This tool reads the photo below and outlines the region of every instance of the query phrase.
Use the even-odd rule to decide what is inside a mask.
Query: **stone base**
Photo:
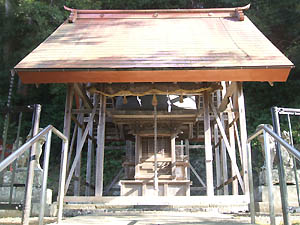
[[[16,170],[14,182],[16,184],[26,185],[27,173],[27,168],[18,168]],[[36,168],[34,171],[34,177],[33,186],[36,187],[41,187],[42,183],[42,178],[43,170]],[[12,172],[13,171],[7,171],[4,173],[3,180],[3,184],[5,184],[8,186],[11,184]]]
[[[15,203],[19,203],[24,202],[25,187],[14,187],[13,189],[12,202]],[[10,187],[0,187],[0,202],[7,202],[9,201],[10,191]],[[33,203],[37,203],[40,202],[40,196],[41,188],[33,187],[32,192],[32,201]],[[46,202],[47,204],[51,204],[52,202],[52,191],[51,189],[47,189],[46,192]]]
[[[269,212],[269,206],[268,187],[266,186],[260,186],[254,191],[255,196],[256,206],[257,212]],[[298,205],[298,199],[297,194],[296,185],[287,185],[288,201],[289,206],[293,206],[297,207]],[[277,213],[281,213],[281,203],[280,186],[278,185],[274,185],[273,187],[273,191],[272,191],[274,198],[274,202],[275,212]]]
[[[53,217],[57,216],[57,203],[52,203],[54,204],[46,204],[45,209],[44,215],[47,217]],[[0,210],[0,217],[22,217],[22,211],[20,210]],[[40,212],[40,204],[38,203],[33,203],[32,206],[31,210],[31,214],[30,216],[34,217],[38,217]]]
[[[295,171],[291,168],[285,168],[286,182],[288,184],[296,184],[294,172]],[[267,173],[265,169],[263,169],[259,174],[259,184],[262,185],[267,185]],[[279,177],[278,170],[277,168],[272,170],[272,176],[273,184],[279,184]],[[300,170],[297,170],[298,180],[299,182],[300,180]]]

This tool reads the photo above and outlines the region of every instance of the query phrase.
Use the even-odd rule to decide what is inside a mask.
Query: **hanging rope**
[[[157,159],[157,107],[158,106],[154,105],[154,188],[157,192],[158,190],[158,173],[157,168],[158,170]]]

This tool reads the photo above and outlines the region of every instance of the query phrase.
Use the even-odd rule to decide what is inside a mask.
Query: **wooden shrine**
[[[67,90],[63,133],[69,138],[70,144],[67,162],[67,177],[65,183],[65,202],[96,201],[106,194],[103,184],[105,149],[111,148],[108,143],[114,141],[126,142],[126,146],[122,147],[127,156],[123,161],[124,177],[116,176],[121,186],[120,196],[156,196],[163,197],[190,196],[191,178],[192,172],[201,184],[200,189],[205,191],[209,201],[224,195],[236,195],[233,200],[249,203],[248,165],[251,155],[247,150],[247,136],[243,86],[244,81],[277,82],[286,81],[293,64],[266,38],[262,34],[244,14],[249,6],[233,8],[180,10],[79,10],[66,8],[70,13],[69,18],[47,39],[20,62],[15,69],[24,84],[62,83],[66,84]],[[190,153],[196,148],[202,148],[205,153],[205,176],[201,177],[191,164]],[[83,175],[82,165],[86,163],[86,170]],[[82,158],[82,153],[86,154],[86,162]]]

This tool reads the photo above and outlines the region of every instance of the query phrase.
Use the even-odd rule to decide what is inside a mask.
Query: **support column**
[[[228,114],[229,138],[230,145],[231,147],[233,159],[232,157],[232,164],[236,164],[236,156],[235,139],[234,122],[233,113],[231,109],[230,105],[229,103],[227,107]],[[236,178],[232,183],[232,194],[234,195],[238,195],[238,181]],[[231,177],[235,177],[237,175],[232,165],[231,167]]]
[[[99,120],[97,130],[97,139],[96,160],[96,170],[95,191],[95,196],[102,196],[103,192],[103,179],[104,161],[104,157],[105,137],[105,128],[106,100],[106,96],[102,95],[100,95],[100,99],[99,103],[100,105],[99,116]]]
[[[209,111],[209,107],[210,95],[206,90],[204,93],[203,109],[204,107],[204,126],[205,146],[205,150],[206,170],[206,180],[207,192],[207,196],[212,196],[214,195],[213,176],[213,157],[212,153],[211,136],[210,118]]]
[[[171,136],[171,165],[172,175],[172,179],[176,179],[176,154],[175,150],[176,148],[176,144],[175,139],[176,141],[176,136],[177,135],[173,134]]]
[[[214,147],[215,156],[216,174],[216,184],[218,188],[220,186],[222,182],[221,177],[221,171],[220,154],[220,143],[221,139],[219,138],[218,127],[216,123],[214,125],[214,143],[215,149]],[[220,195],[221,193],[221,191],[219,190],[217,190],[217,195]]]
[[[94,137],[93,134],[93,130],[94,126],[92,125],[89,130],[89,136],[92,137],[88,139],[88,144],[87,161],[86,175],[85,192],[85,196],[90,196],[91,194],[91,180],[93,159],[94,145],[92,138]],[[93,105],[95,105],[99,102],[96,102],[97,98],[96,99],[96,94],[94,94],[93,99]],[[91,114],[90,115],[91,117]],[[94,125],[94,122],[93,123]]]
[[[223,139],[222,138],[221,147],[221,157],[222,173],[223,183],[225,183],[228,179],[227,161],[227,156],[225,143]],[[226,93],[226,82],[224,81],[221,82],[223,88],[222,91],[221,95],[222,99],[225,97]],[[223,113],[220,113],[220,117],[223,128],[225,124],[224,121],[224,117]],[[228,185],[224,185],[224,195],[228,195],[229,194],[228,189]]]
[[[140,173],[140,168],[139,164],[141,156],[142,151],[141,146],[141,138],[137,133],[135,136],[135,178],[139,177]]]
[[[248,177],[247,158],[247,138],[246,121],[245,108],[243,91],[242,84],[242,82],[238,82],[237,85],[238,105],[239,112],[239,116],[241,143],[241,148],[243,156],[242,158],[243,160],[243,173],[244,175],[245,195],[249,195],[249,184]]]
[[[185,153],[187,157],[188,163],[190,162],[189,149],[189,139],[185,139]],[[187,179],[190,180],[190,167],[186,167],[187,169],[187,174],[186,172],[187,176]]]
[[[79,159],[76,165],[75,171],[74,174],[74,196],[80,196],[80,179],[81,161],[81,152],[80,145],[82,137],[82,129],[79,125],[78,127],[77,136],[76,154],[76,156],[79,155]],[[83,113],[79,115],[79,120],[78,120],[81,125],[85,124],[84,123]]]

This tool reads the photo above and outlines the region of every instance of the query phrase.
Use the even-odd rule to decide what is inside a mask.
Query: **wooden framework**
[[[174,130],[178,125],[184,134],[180,136],[176,133],[170,133],[171,165],[171,173],[170,177],[173,183],[186,185],[188,191],[183,195],[189,195],[191,173],[195,175],[201,186],[199,190],[206,190],[207,196],[229,195],[249,195],[246,150],[246,126],[244,106],[244,99],[241,82],[221,82],[223,89],[212,93],[204,91],[202,95],[197,94],[198,104],[198,109],[185,114],[179,113],[169,114],[170,121],[175,121]],[[68,173],[65,191],[66,195],[83,196],[102,196],[104,192],[103,177],[105,150],[105,143],[108,137],[109,123],[114,122],[118,124],[118,128],[122,127],[123,137],[127,138],[126,124],[133,125],[137,118],[145,124],[154,123],[153,116],[150,112],[118,110],[109,106],[107,99],[104,95],[90,94],[84,84],[70,84],[67,91],[65,115],[64,132],[70,139],[70,148],[68,158]],[[123,164],[126,177],[130,180],[120,182],[128,185],[140,182],[142,195],[147,193],[148,185],[155,185],[155,180],[150,179],[147,184],[141,180],[142,137],[150,137],[147,133],[146,125],[135,126],[135,144],[127,140],[126,155],[127,161]],[[190,150],[205,147],[206,182],[202,179],[189,161]],[[187,163],[184,172],[186,180],[175,179],[177,162],[175,156],[175,149],[179,149],[182,154],[185,149]],[[84,174],[80,173],[80,163],[83,163],[81,156],[86,142],[87,155],[87,168],[84,184],[83,180]],[[170,194],[168,187],[171,183],[159,178],[158,183],[161,195]],[[159,124],[166,119],[165,111],[158,111],[157,118]],[[198,140],[204,141],[204,146],[192,144]],[[74,191],[69,190],[70,182],[74,182]],[[114,185],[120,177],[123,170],[118,173]],[[84,193],[80,191],[82,186],[86,186]],[[70,136],[73,127],[72,137]],[[187,123],[182,123],[186,119]]]

